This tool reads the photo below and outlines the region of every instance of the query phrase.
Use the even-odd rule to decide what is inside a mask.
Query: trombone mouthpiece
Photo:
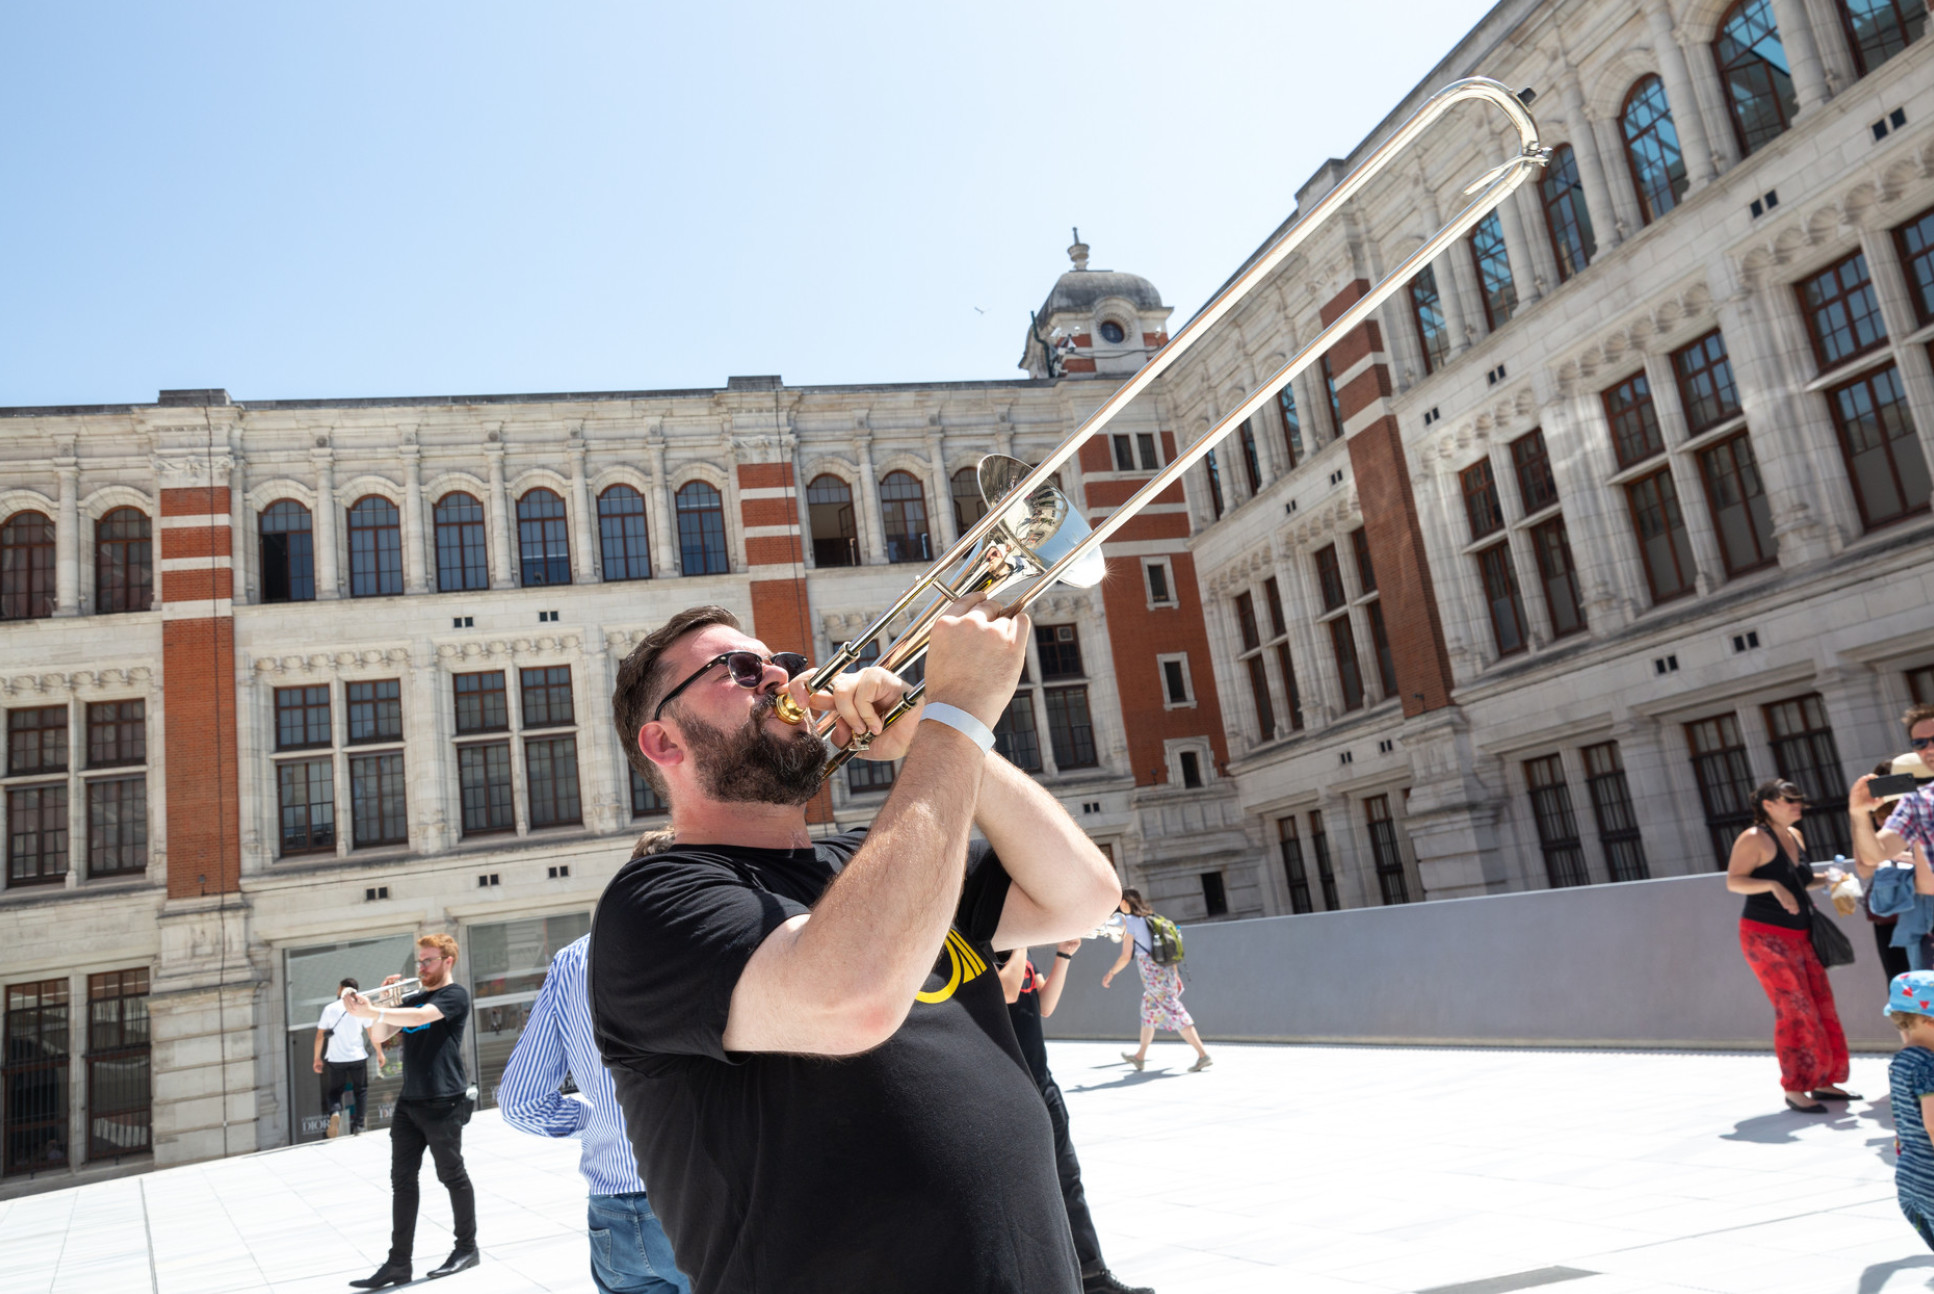
[[[788,694],[782,693],[774,701],[774,712],[782,721],[795,726],[803,722],[807,715]]]

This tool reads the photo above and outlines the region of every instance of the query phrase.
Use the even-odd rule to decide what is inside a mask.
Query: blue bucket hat
[[[1901,1012],[1934,1016],[1934,970],[1908,971],[1895,977],[1890,984],[1888,1004],[1883,1014]]]

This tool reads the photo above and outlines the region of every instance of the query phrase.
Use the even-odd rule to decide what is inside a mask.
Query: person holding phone
[[[1906,788],[1882,786],[1877,794],[1874,784],[1879,779],[1872,774],[1858,779],[1849,790],[1849,811],[1856,861],[1868,869],[1902,853],[1909,846],[1917,846],[1924,852],[1934,848],[1934,782],[1900,795],[1883,827],[1876,831],[1870,816],[1888,790],[1899,791]],[[1934,704],[1918,704],[1909,708],[1902,717],[1913,752],[1925,763],[1934,749]]]
[[[1727,868],[1727,888],[1746,897],[1739,928],[1742,952],[1776,1011],[1775,1045],[1786,1106],[1800,1113],[1827,1113],[1823,1100],[1860,1100],[1840,1086],[1849,1076],[1848,1050],[1827,975],[1813,947],[1810,889],[1837,882],[1843,874],[1836,868],[1817,876],[1805,857],[1805,843],[1797,826],[1806,805],[1803,790],[1791,781],[1773,779],[1757,785],[1752,794],[1754,824],[1736,839]]]

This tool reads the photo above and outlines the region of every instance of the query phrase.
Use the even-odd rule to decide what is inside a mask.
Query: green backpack
[[[1150,957],[1157,965],[1164,966],[1178,965],[1185,959],[1183,939],[1178,927],[1169,919],[1152,913],[1145,918],[1150,934]]]

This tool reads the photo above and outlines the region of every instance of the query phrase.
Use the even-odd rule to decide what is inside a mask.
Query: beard
[[[746,724],[733,733],[688,716],[680,716],[696,771],[707,795],[716,801],[804,805],[817,793],[826,756],[825,746],[807,723],[778,734],[769,730],[764,722],[774,709],[775,696],[761,696]]]

